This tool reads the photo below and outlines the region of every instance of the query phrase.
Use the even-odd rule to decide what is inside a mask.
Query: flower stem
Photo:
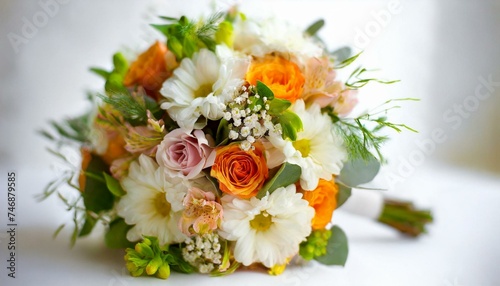
[[[426,224],[431,223],[433,218],[430,210],[422,210],[416,209],[414,205],[410,202],[385,199],[382,213],[378,219],[378,221],[388,225],[396,229],[402,233],[412,237],[416,237],[423,233],[426,233]]]

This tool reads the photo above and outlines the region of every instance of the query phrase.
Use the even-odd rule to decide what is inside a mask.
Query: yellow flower
[[[275,97],[288,100],[293,103],[302,96],[303,87],[305,82],[304,76],[302,74],[299,67],[294,63],[279,56],[269,55],[264,58],[256,61],[252,63],[246,75],[246,79],[251,85],[256,85],[257,81],[261,81],[273,91]]]

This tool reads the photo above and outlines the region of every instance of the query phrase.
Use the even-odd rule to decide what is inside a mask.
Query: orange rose
[[[260,81],[267,85],[274,93],[275,97],[288,100],[293,103],[294,102],[301,97],[305,80],[299,68],[296,64],[285,59],[279,56],[270,56],[265,56],[265,58],[252,63],[246,75],[246,79],[251,85],[256,85],[257,81]]]
[[[264,155],[264,148],[262,144],[254,144],[256,150],[243,151],[238,144],[229,144],[231,145],[221,147],[216,150],[216,158],[211,170],[211,176],[219,180],[219,188],[225,193],[236,196],[240,198],[250,198],[256,195],[268,177],[268,169]]]
[[[160,97],[159,91],[164,81],[171,76],[173,68],[177,65],[175,61],[167,65],[167,59],[170,52],[168,50],[165,44],[158,41],[142,54],[141,53],[135,62],[133,62],[124,78],[123,84],[126,86],[140,85],[144,88],[147,94],[156,99]]]
[[[315,215],[312,221],[312,227],[314,230],[323,229],[327,224],[331,222],[332,216],[335,209],[337,205],[337,199],[338,187],[332,179],[332,181],[328,181],[321,179],[320,180],[316,189],[312,191],[303,191],[303,198],[309,202],[309,205],[315,209]]]

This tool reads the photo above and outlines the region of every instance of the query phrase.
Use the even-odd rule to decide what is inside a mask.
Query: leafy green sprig
[[[224,19],[226,13],[218,12],[213,14],[205,21],[196,22],[188,19],[185,15],[179,18],[180,19],[169,17],[159,17],[165,20],[172,22],[173,23],[163,25],[153,24],[151,25],[167,37],[167,46],[174,54],[178,61],[186,57],[190,57],[201,48],[206,48],[212,51],[215,51],[216,42],[215,35],[219,27],[219,25]]]
[[[344,139],[351,160],[360,158],[366,161],[370,160],[373,150],[376,154],[377,159],[381,162],[386,162],[382,154],[381,149],[382,145],[390,138],[386,135],[380,133],[385,128],[391,129],[399,133],[405,130],[418,133],[418,131],[410,127],[405,124],[389,122],[386,116],[389,110],[400,108],[399,104],[384,108],[382,107],[398,101],[418,101],[418,99],[413,98],[390,99],[375,109],[382,108],[382,110],[371,113],[364,114],[354,118],[341,118],[336,115],[332,107],[325,107],[322,111],[329,115],[335,125],[338,132]]]

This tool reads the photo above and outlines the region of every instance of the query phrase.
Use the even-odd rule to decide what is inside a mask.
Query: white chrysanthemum
[[[149,157],[145,155],[141,155],[137,160],[130,165],[128,176],[121,181],[121,184],[127,193],[121,198],[117,205],[117,211],[119,216],[123,217],[126,223],[130,225],[135,225],[127,232],[127,239],[131,241],[136,241],[141,239],[143,235],[154,236],[158,237],[160,244],[178,243],[183,241],[187,238],[179,229],[177,225],[179,220],[182,215],[183,206],[182,202],[187,190],[180,179],[175,179],[166,177],[165,172]]]
[[[225,46],[219,45],[216,49],[216,54],[204,48],[194,54],[192,58],[185,58],[181,61],[180,65],[174,72],[172,77],[165,81],[161,90],[161,94],[168,100],[161,105],[161,108],[166,109],[171,117],[178,123],[181,128],[190,131],[194,128],[199,129],[203,128],[206,124],[207,119],[217,120],[223,117],[227,102],[231,100],[234,92],[241,87],[244,82],[244,78],[250,62],[249,58],[238,55]]]
[[[299,244],[311,233],[311,221],[314,215],[314,209],[310,207],[307,201],[302,199],[302,193],[296,193],[295,185],[291,185],[285,188],[279,188],[272,193],[259,200],[254,197],[249,200],[240,199],[230,196],[223,196],[222,201],[224,212],[224,217],[219,235],[227,240],[235,241],[234,256],[236,260],[247,266],[258,261],[268,267],[285,263],[287,259],[296,254],[299,249]]]
[[[311,39],[305,36],[302,29],[284,21],[273,18],[257,21],[249,19],[241,20],[236,21],[234,25],[234,40],[235,50],[239,50],[252,55],[260,57],[273,52],[277,52],[288,55],[290,54],[295,55],[298,59],[314,57],[320,57],[323,53],[322,47]]]
[[[285,157],[285,161],[300,166],[302,170],[300,181],[301,187],[305,190],[314,190],[317,186],[320,179],[331,180],[333,175],[338,175],[343,167],[343,163],[347,158],[347,153],[343,145],[343,141],[341,137],[335,133],[331,119],[326,115],[322,114],[319,105],[313,103],[307,110],[303,100],[297,100],[292,109],[302,120],[303,130],[297,133],[297,140],[294,142],[282,139],[281,135],[274,134],[269,136],[269,140],[274,146],[282,151]]]

